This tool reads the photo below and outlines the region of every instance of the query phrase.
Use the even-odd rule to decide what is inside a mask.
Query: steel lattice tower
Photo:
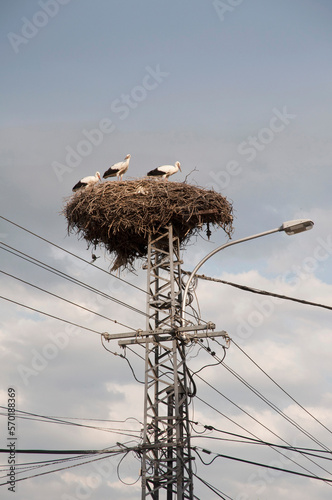
[[[193,493],[188,406],[190,392],[188,386],[188,373],[185,360],[184,342],[180,335],[175,333],[181,325],[182,285],[179,237],[173,236],[173,229],[170,225],[164,234],[153,240],[149,239],[147,266],[148,281],[147,320],[147,330],[154,332],[153,339],[147,337],[145,357],[145,395],[142,473],[142,499],[151,498],[155,500],[164,499],[193,499]],[[163,342],[163,335],[157,333],[165,328],[173,332],[170,342]]]
[[[146,331],[138,330],[134,333],[102,334],[107,341],[117,339],[120,346],[140,344],[145,346],[145,375],[143,443],[137,449],[141,457],[142,499],[165,500],[193,500],[193,480],[188,407],[194,391],[194,384],[186,363],[186,345],[192,341],[219,336],[229,338],[225,331],[215,332],[215,325],[211,322],[195,325],[191,322],[186,327],[182,314],[182,298],[184,286],[182,281],[179,238],[173,234],[173,228],[171,224],[156,238],[149,237],[147,262],[147,318]]]

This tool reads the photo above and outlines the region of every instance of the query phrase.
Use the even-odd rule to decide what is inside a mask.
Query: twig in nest
[[[196,167],[186,175],[184,182],[185,183],[187,182],[187,178],[194,172],[197,171],[197,172],[199,171]]]

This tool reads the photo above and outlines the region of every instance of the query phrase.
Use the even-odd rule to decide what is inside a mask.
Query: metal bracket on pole
[[[143,339],[144,338],[133,338],[126,340],[119,340],[117,344],[121,347],[124,347],[128,345],[151,343],[149,342],[155,343],[164,342],[173,340],[174,336],[158,335],[158,339],[154,336],[147,336]],[[178,337],[186,343],[192,342],[201,339],[205,338],[224,337],[226,341],[230,341],[230,338],[225,330],[220,332],[208,332],[202,333],[186,334],[185,338]]]
[[[213,322],[209,322],[204,325],[195,325],[184,327],[168,328],[157,328],[154,330],[149,330],[145,331],[141,330],[136,330],[136,333],[128,332],[116,334],[103,333],[102,335],[107,341],[112,340],[116,340],[124,338],[143,337],[154,335],[173,334],[189,332],[207,330],[215,330],[216,326]]]

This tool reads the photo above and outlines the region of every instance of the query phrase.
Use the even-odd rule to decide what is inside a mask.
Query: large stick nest
[[[63,211],[68,223],[68,233],[74,232],[87,241],[89,246],[103,245],[114,258],[112,271],[122,267],[132,267],[135,259],[146,256],[149,236],[156,237],[164,233],[168,225],[172,223],[174,232],[180,239],[182,245],[194,234],[198,234],[205,223],[208,237],[210,233],[210,225],[221,227],[230,238],[233,228],[232,206],[223,196],[216,192],[184,183],[173,182],[146,178],[137,180],[103,182],[77,192],[67,200]]]

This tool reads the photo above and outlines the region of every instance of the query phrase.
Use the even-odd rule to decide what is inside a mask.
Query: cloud
[[[184,171],[175,179],[217,190],[234,203],[234,240],[279,226],[286,220],[309,217],[316,223],[312,231],[292,237],[280,234],[235,246],[208,261],[201,272],[217,278],[325,304],[331,305],[331,142],[327,131],[331,131],[330,96],[327,87],[332,69],[326,63],[331,52],[329,6],[296,3],[275,8],[257,1],[253,3],[225,0],[232,8],[221,23],[212,1],[194,9],[191,2],[183,2],[176,7],[132,7],[102,2],[98,8],[83,0],[79,4],[70,2],[15,54],[9,42],[4,50],[3,107],[0,148],[1,215],[90,262],[91,250],[73,234],[67,235],[66,221],[60,213],[73,185],[83,176],[103,171],[129,153],[133,156],[126,179],[141,177],[158,165],[180,161]],[[47,448],[94,449],[126,442],[139,442],[143,415],[143,385],[136,381],[126,360],[103,349],[99,335],[0,300],[1,405],[7,406],[9,386],[17,390],[17,409],[43,415],[53,415],[110,431],[17,418],[19,448]],[[215,322],[217,330],[226,330],[239,347],[231,343],[224,362],[272,403],[329,448],[331,434],[265,375],[253,361],[323,424],[330,428],[331,384],[330,369],[331,331],[329,310],[253,294],[221,284],[200,281],[196,291],[201,319]],[[118,322],[114,323],[3,274],[0,286],[0,295],[99,332],[117,333],[146,326],[146,294],[125,281],[146,290],[146,273],[139,261],[135,273],[121,273],[118,280],[109,273],[111,257],[97,247],[97,265],[90,265],[0,218],[1,241],[88,285],[84,288],[1,249],[2,270]],[[197,398],[191,398],[189,407],[193,437],[192,444],[211,451],[305,472],[302,467],[324,478],[328,473],[303,457],[285,451],[286,457],[264,446],[218,440],[222,432],[204,429],[204,424],[246,436],[255,433],[259,438],[314,448],[320,445],[298,430],[221,365],[207,352],[197,344],[187,346],[188,364],[196,374]],[[235,500],[256,500],[264,497],[327,500],[331,494],[325,483],[219,458],[206,467],[195,454],[195,471]],[[119,480],[116,469],[122,455],[17,483],[16,499],[43,497],[53,500],[120,498],[130,500],[139,497],[140,483],[128,487]],[[183,268],[189,270],[206,254],[227,240],[224,233],[215,227],[209,242],[203,232],[182,250]],[[24,18],[44,23],[35,13],[42,9],[40,2],[27,11],[18,3],[1,18],[3,33],[20,32]],[[89,138],[99,143],[59,179],[51,166],[56,162],[65,162],[67,152]],[[104,342],[108,350],[126,355],[139,381],[144,379],[143,346],[121,350],[116,341]],[[134,482],[138,477],[141,462],[129,454],[120,467],[120,478]],[[161,84],[149,92],[152,81],[147,75],[147,67],[169,74]],[[90,135],[107,116],[116,125],[112,133]],[[200,499],[212,494],[195,479],[195,495]],[[212,339],[204,344],[222,358],[225,350]],[[0,421],[3,448],[8,433],[5,411]],[[276,110],[294,116],[287,124],[276,120]],[[20,457],[20,462],[43,460],[52,456]],[[42,2],[56,9],[61,0]],[[1,494],[6,499],[13,495],[4,486]],[[128,306],[108,300],[106,293]],[[212,455],[200,454],[207,463]],[[100,290],[99,296],[90,287]]]

